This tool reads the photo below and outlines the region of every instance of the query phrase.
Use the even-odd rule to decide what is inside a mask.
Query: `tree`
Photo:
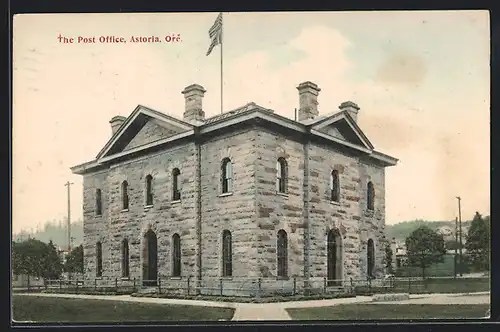
[[[83,273],[84,268],[83,261],[83,247],[84,246],[80,245],[76,247],[68,254],[64,267],[64,268],[66,272],[81,273]]]
[[[52,243],[47,244],[32,238],[26,240],[21,242],[13,242],[12,251],[12,264],[14,274],[26,274],[30,276],[49,278],[56,278],[60,276],[62,266],[58,255]]]
[[[443,262],[443,258],[446,252],[443,235],[438,233],[426,226],[421,226],[410,234],[406,239],[406,244],[408,263],[409,266],[420,267],[422,270],[422,277],[425,278],[425,269],[435,263]]]
[[[387,272],[391,274],[393,273],[393,265],[392,267],[393,259],[393,252],[390,243],[386,243],[385,248],[385,261]]]
[[[465,246],[466,252],[466,257],[468,261],[475,269],[480,271],[489,270],[490,246],[490,236],[489,217],[483,218],[477,211],[468,230]]]
[[[52,241],[50,241],[46,246],[44,265],[43,277],[46,279],[58,279],[62,272],[62,268],[63,268],[62,264],[61,259]]]

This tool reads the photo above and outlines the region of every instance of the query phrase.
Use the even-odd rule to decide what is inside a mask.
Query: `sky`
[[[488,216],[490,207],[490,48],[488,11],[373,11],[369,12],[314,12],[224,13],[223,56],[223,104],[225,112],[251,101],[293,119],[298,103],[298,83],[311,80],[322,89],[318,98],[320,115],[335,112],[343,101],[352,100],[359,105],[358,123],[378,151],[399,158],[399,165],[386,169],[386,224],[416,219],[454,220],[458,213],[457,195],[462,197],[462,219],[471,219],[476,211]],[[70,167],[92,160],[111,137],[110,119],[116,115],[129,116],[138,104],[181,118],[184,110],[183,88],[196,82],[207,90],[202,104],[207,117],[220,113],[221,47],[217,46],[210,55],[205,56],[210,43],[208,32],[218,13],[116,14],[31,14],[14,16],[13,30],[13,231],[28,230],[51,220],[64,220],[67,215],[67,181],[71,181],[71,220],[82,219],[82,176],[71,174]],[[163,40],[166,35],[180,37],[176,43],[130,43],[131,36],[157,36]],[[98,43],[99,36],[125,37],[127,44]],[[76,43],[78,37],[96,37],[97,42],[92,44]],[[73,44],[59,42],[58,35],[76,38]]]

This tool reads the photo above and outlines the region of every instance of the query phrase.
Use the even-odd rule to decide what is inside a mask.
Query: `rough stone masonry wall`
[[[383,241],[385,233],[385,169],[367,160],[364,160],[359,163],[359,170],[361,182],[360,184],[362,189],[360,200],[361,213],[360,252],[360,259],[361,279],[367,279],[367,243],[370,238],[374,240],[375,254],[375,261],[374,274],[376,278],[381,278],[384,274],[384,259],[385,253],[383,245]],[[370,180],[373,183],[375,191],[374,206],[374,211],[367,210],[367,185]]]
[[[360,205],[361,190],[358,158],[343,154],[337,149],[311,143],[309,150],[309,172],[310,194],[310,244],[311,276],[315,281],[315,285],[322,284],[322,279],[327,276],[327,236],[330,229],[339,228],[340,224],[344,226],[347,232],[342,240],[342,274],[344,280],[360,278],[359,253],[360,247],[359,243]],[[339,175],[340,191],[340,197],[339,202],[331,202],[330,187],[330,176],[333,170],[337,170]]]
[[[121,241],[126,238],[129,242],[130,264],[130,278],[141,279],[143,262],[142,252],[145,232],[150,228],[156,233],[158,249],[158,277],[164,279],[171,276],[171,238],[174,233],[178,233],[181,239],[182,257],[182,274],[185,278],[190,275],[196,276],[196,236],[195,147],[194,143],[170,149],[158,154],[146,156],[136,160],[123,162],[112,166],[105,179],[96,175],[88,176],[84,184],[85,242],[88,273],[92,278],[95,274],[95,243],[100,238],[103,242],[103,279],[120,278],[122,274],[121,267]],[[93,194],[97,185],[103,186],[103,217],[96,219],[97,226],[91,222],[92,214],[91,209],[94,199]],[[182,185],[180,202],[172,202],[172,171],[175,167],[180,169]],[[148,174],[152,175],[153,207],[145,207],[145,178]],[[122,211],[121,184],[125,179],[129,185],[129,211]]]
[[[256,159],[255,149],[256,143],[256,132],[252,130],[229,134],[204,143],[201,147],[202,237],[202,272],[203,278],[202,287],[218,289],[222,272],[222,230],[229,230],[232,235],[232,276],[231,280],[224,280],[224,284],[227,291],[223,294],[229,294],[230,289],[241,288],[246,287],[248,278],[254,278],[258,276],[258,267],[256,241],[255,193]],[[231,194],[222,194],[221,179],[222,161],[225,157],[231,159],[233,172],[233,182]],[[203,291],[210,294],[210,289]]]
[[[362,278],[366,279],[367,275],[367,244],[369,238],[373,239],[375,247],[375,263],[374,274],[377,279],[383,277],[385,271],[384,264],[385,251],[384,248],[385,222],[385,168],[367,160],[363,160],[360,164],[361,183],[363,191],[360,202],[362,208],[361,225],[362,230],[361,235],[361,254],[360,259]],[[372,181],[375,190],[374,211],[367,211],[367,200],[366,189],[369,181]]]
[[[101,241],[103,248],[107,247],[109,243],[107,235],[109,224],[106,222],[109,217],[109,206],[108,202],[109,192],[109,187],[106,185],[107,181],[108,171],[106,170],[91,174],[83,175],[83,240],[84,262],[84,268],[85,278],[92,281],[96,276],[96,245],[98,241]],[[101,188],[102,214],[96,216],[96,190]],[[109,252],[103,251],[103,266]]]
[[[303,277],[304,269],[304,230],[303,207],[303,144],[286,138],[278,134],[268,132],[260,129],[257,134],[256,161],[256,172],[257,194],[256,198],[257,210],[257,228],[255,232],[258,250],[259,277],[277,277],[277,232],[282,229],[286,231],[288,239],[288,277]],[[276,164],[279,157],[284,157],[288,166],[288,176],[287,191],[285,195],[277,193],[276,184]]]

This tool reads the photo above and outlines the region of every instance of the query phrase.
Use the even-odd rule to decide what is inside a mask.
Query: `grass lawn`
[[[480,318],[484,317],[489,307],[489,304],[459,305],[442,305],[420,304],[347,304],[327,307],[286,309],[293,320],[364,320],[387,319],[421,319]]]
[[[475,292],[490,291],[490,278],[467,278],[461,279],[459,278],[455,279],[451,278],[449,279],[437,279],[415,280],[411,280],[410,286],[406,280],[396,280],[394,285],[395,287],[394,291],[400,292],[417,293],[462,293]]]
[[[184,305],[150,304],[104,300],[71,299],[65,298],[13,295],[13,319],[17,321],[54,322],[76,322],[80,323],[91,322],[160,321],[216,321],[220,319],[229,320],[233,317],[234,309],[228,308],[188,306]]]

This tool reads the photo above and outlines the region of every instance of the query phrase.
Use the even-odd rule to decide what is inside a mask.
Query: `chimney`
[[[111,124],[112,134],[113,135],[115,134],[124,122],[126,119],[126,117],[121,116],[117,115],[119,116],[115,116],[108,122]]]
[[[321,90],[316,84],[309,81],[300,84],[297,88],[299,92],[299,100],[298,121],[301,121],[313,118],[319,114],[318,109],[318,103],[317,99],[318,95]]]
[[[183,115],[183,119],[187,121],[191,121],[195,120],[200,121],[204,121],[205,117],[205,113],[202,107],[202,101],[204,94],[206,91],[201,85],[193,84],[186,87],[182,92],[185,98],[185,110]]]
[[[360,109],[359,106],[355,103],[351,101],[347,101],[340,104],[339,109],[343,111],[347,111],[356,123],[357,121],[357,117],[359,109]]]

